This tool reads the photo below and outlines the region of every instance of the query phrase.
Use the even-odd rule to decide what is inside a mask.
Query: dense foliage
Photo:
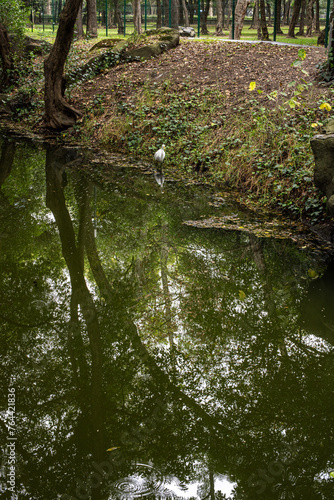
[[[8,33],[13,35],[19,39],[23,38],[26,29],[27,15],[27,10],[23,3],[19,0],[1,0],[0,5],[0,23],[4,26]]]

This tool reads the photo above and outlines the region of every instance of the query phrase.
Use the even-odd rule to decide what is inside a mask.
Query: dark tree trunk
[[[281,28],[281,11],[282,7],[281,0],[277,0],[277,8],[276,25],[276,33],[278,34],[282,34],[283,32]]]
[[[320,4],[319,0],[316,0],[315,18],[315,31],[316,33],[320,33]]]
[[[96,0],[87,0],[87,26],[86,33],[88,37],[95,38],[97,37],[97,17],[96,4]]]
[[[9,40],[8,34],[6,28],[0,23],[0,54],[2,66],[2,79],[1,77],[0,87],[4,87],[8,85],[14,78],[14,68],[13,55]]]
[[[300,18],[300,22],[299,31],[297,32],[297,36],[305,36],[305,30],[304,32],[305,22],[305,18],[306,4],[306,0],[301,0],[301,5]]]
[[[210,1],[212,0],[202,0],[201,3],[201,11],[202,9],[201,16],[201,34],[206,35],[209,33],[207,27],[207,19],[209,11],[210,5]]]
[[[77,39],[80,39],[84,37],[83,23],[82,14],[82,4],[81,2],[78,13],[75,26],[75,34]]]
[[[56,129],[63,129],[74,125],[81,114],[80,112],[69,105],[64,98],[63,77],[64,66],[71,44],[73,36],[75,23],[80,5],[82,0],[67,0],[61,15],[55,42],[49,55],[44,62],[45,88],[44,98],[45,104],[45,113],[44,118],[46,126]]]
[[[294,34],[296,24],[297,24],[300,9],[301,5],[301,0],[295,0],[293,10],[288,33],[287,37],[290,38],[295,38],[295,32]]]
[[[189,18],[190,16],[189,22],[190,20],[190,25],[193,25],[194,23],[194,17],[195,7],[195,3],[194,3],[190,1],[188,2],[189,10]]]
[[[157,29],[161,28],[162,26],[162,11],[161,0],[157,0],[157,21],[156,25]]]
[[[267,26],[266,17],[266,13],[265,2],[264,0],[260,0],[260,11],[261,17],[260,21],[261,33],[261,40],[265,41],[269,41],[269,34]]]

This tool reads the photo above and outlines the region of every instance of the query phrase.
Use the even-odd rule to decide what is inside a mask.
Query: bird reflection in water
[[[158,171],[154,173],[154,177],[156,181],[160,187],[161,189],[161,193],[163,193],[163,186],[165,178],[162,172]]]
[[[154,154],[154,159],[162,165],[163,160],[164,162],[165,154],[165,145],[163,144],[159,150]],[[165,178],[162,172],[162,169],[158,169],[158,171],[154,173],[154,177],[161,189],[162,194],[163,192],[163,186]]]

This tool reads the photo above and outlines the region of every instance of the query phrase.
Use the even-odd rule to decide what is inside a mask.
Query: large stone
[[[5,94],[0,94],[0,115],[8,115],[12,113],[12,109],[11,109],[9,101],[9,97]]]
[[[196,32],[195,32],[194,28],[190,27],[179,27],[179,35],[183,37],[194,37],[196,36]]]
[[[326,135],[317,135],[312,138],[311,145],[315,159],[314,178],[315,184],[327,198],[327,207],[331,214],[334,215],[334,134],[333,133]]]
[[[176,47],[179,43],[179,35],[178,30],[170,28],[159,28],[161,29],[147,30],[144,35],[148,38],[148,43],[140,47],[127,50],[122,54],[122,58],[127,59],[136,59],[145,60],[160,55],[161,53]],[[156,40],[152,43],[149,43],[149,37],[151,36]]]

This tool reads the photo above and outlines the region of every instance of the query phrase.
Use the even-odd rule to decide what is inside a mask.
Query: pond
[[[244,228],[262,224],[252,213],[244,211],[228,197],[204,187],[166,180],[162,188],[149,173],[115,160],[103,165],[78,149],[27,144],[14,138],[2,138],[0,168],[0,234],[1,404],[0,427],[2,450],[0,485],[6,498],[33,499],[226,499],[333,499],[334,468],[333,449],[334,419],[334,265],[327,251],[265,230],[260,237]]]

